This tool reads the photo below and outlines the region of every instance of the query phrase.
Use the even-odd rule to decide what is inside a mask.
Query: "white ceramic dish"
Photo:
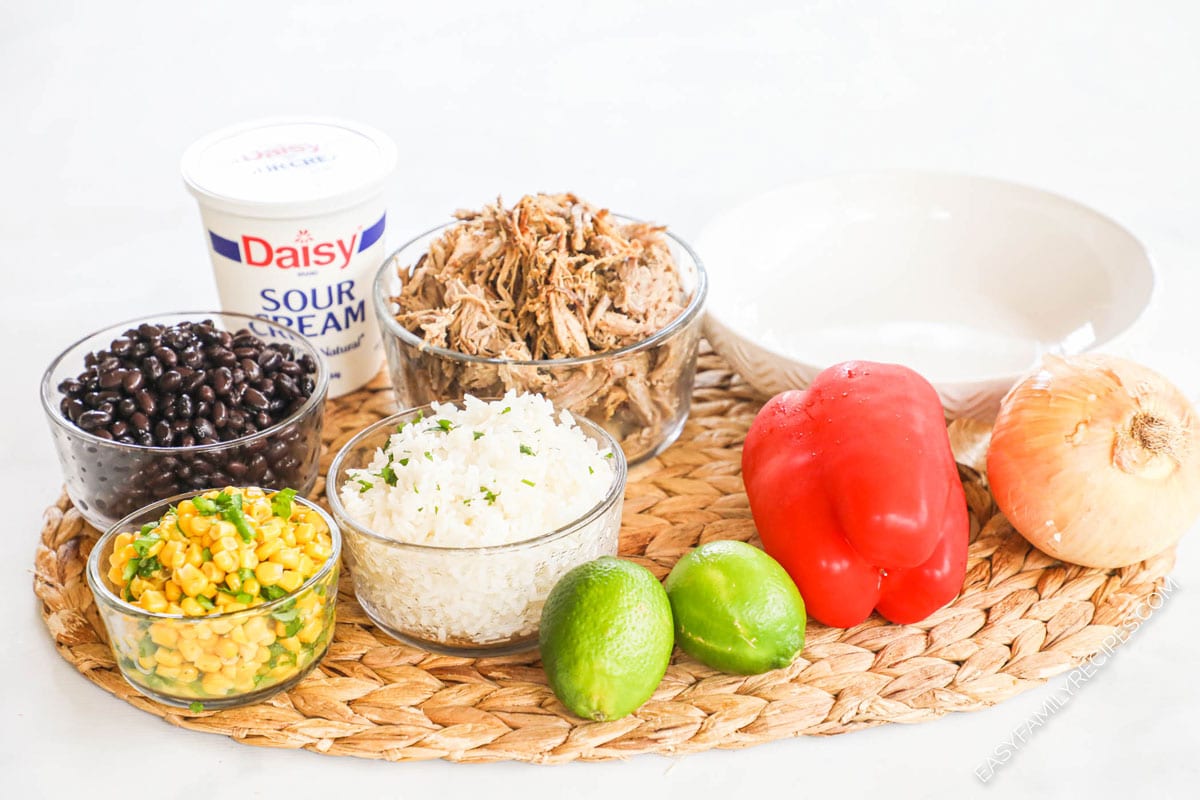
[[[821,369],[843,360],[858,359],[903,363],[922,373],[936,387],[949,416],[991,419],[1006,389],[1045,352],[1082,352],[1104,345],[1129,328],[1149,304],[1154,284],[1153,268],[1144,246],[1116,222],[1071,200],[1036,189],[991,179],[925,172],[891,171],[828,177],[782,188],[755,198],[717,217],[700,236],[697,249],[709,267],[711,289],[705,332],[716,349],[758,390],[769,393],[805,386]]]

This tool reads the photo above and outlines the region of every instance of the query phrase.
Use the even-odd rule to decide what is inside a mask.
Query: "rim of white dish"
[[[974,173],[902,168],[840,171],[775,186],[768,190],[743,199],[712,217],[694,240],[698,251],[705,251],[706,242],[720,223],[738,212],[760,204],[772,197],[823,184],[879,181],[930,180],[989,186],[1018,191],[1052,201],[1098,220],[1118,235],[1124,237],[1136,252],[1146,286],[1144,296],[1138,299],[1130,318],[1108,335],[1099,338],[1071,354],[1092,352],[1118,339],[1136,326],[1150,307],[1159,284],[1153,256],[1143,241],[1114,217],[1065,195],[1031,184]],[[810,360],[800,352],[786,353],[762,343],[720,315],[720,302],[710,299],[706,312],[706,325],[714,322],[737,338],[772,356],[802,368],[810,368],[818,372],[832,365]],[[961,377],[938,375],[924,375],[934,386],[978,387],[1014,378],[1035,365],[1018,370],[1001,372],[992,371]],[[709,257],[708,270],[716,277],[721,271],[720,260]]]

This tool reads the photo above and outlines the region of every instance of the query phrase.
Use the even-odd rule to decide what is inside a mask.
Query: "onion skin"
[[[1132,361],[1111,356],[1092,354],[1067,357],[1046,356],[1042,367],[1018,383],[1003,400],[993,431],[987,462],[988,480],[998,506],[1012,525],[1033,545],[1061,561],[1101,568],[1119,568],[1147,559],[1173,546],[1200,517],[1200,421],[1190,402],[1179,390],[1155,372]]]

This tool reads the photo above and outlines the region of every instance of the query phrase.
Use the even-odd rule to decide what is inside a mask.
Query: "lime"
[[[803,647],[806,618],[804,603],[798,590],[786,571],[765,552],[739,541],[715,541],[700,546],[679,560],[665,582],[674,617],[676,641],[683,650],[704,664],[723,671],[745,674],[756,674],[787,666]]]
[[[661,583],[646,568],[608,555],[570,570],[552,589],[541,615],[539,642],[542,661],[551,689],[565,706],[580,717],[595,720],[613,720],[631,713],[651,696],[666,672],[673,646],[673,628],[669,601]]]

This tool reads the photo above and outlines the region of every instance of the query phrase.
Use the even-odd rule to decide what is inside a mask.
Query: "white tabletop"
[[[634,0],[610,0],[572,14],[569,3],[322,3],[293,0],[281,3],[159,3],[135,11],[126,3],[6,3],[0,15],[0,151],[4,156],[0,246],[4,255],[3,479],[8,523],[0,574],[11,595],[0,660],[0,773],[5,797],[296,797],[549,796],[704,796],[831,792],[941,796],[982,787],[973,771],[1063,683],[1063,678],[985,711],[824,739],[808,738],[674,759],[644,755],[625,762],[545,768],[514,764],[386,763],[244,747],[222,737],[176,729],[105,694],[56,656],[31,593],[31,563],[42,508],[57,496],[58,469],[34,388],[54,353],[83,333],[144,312],[217,306],[196,207],[179,180],[178,160],[186,144],[217,126],[274,113],[330,114],[361,120],[390,132],[400,147],[400,167],[389,188],[391,243],[501,194],[567,189],[612,208],[668,223],[687,239],[736,199],[798,178],[861,167],[935,167],[1016,179],[1066,194],[1118,218],[1148,244],[1162,273],[1155,306],[1130,339],[1127,350],[1200,397],[1195,319],[1200,290],[1199,50],[1200,6],[1188,0],[1153,3],[1044,2],[874,4],[709,2],[654,9]],[[1179,796],[1200,777],[1198,701],[1200,535],[1179,549],[1179,592],[1001,768],[986,789],[1005,795]]]

